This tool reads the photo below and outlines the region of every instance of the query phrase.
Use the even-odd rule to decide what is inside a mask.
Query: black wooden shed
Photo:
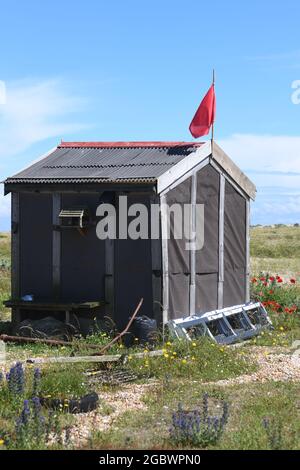
[[[129,316],[142,296],[144,302],[140,313],[157,319],[160,324],[171,319],[242,303],[249,301],[249,214],[250,200],[255,198],[255,186],[222,150],[217,144],[176,142],[63,142],[25,169],[5,181],[5,193],[12,193],[12,298],[10,302],[15,323],[25,318],[65,312],[68,320],[72,322],[72,314],[91,317],[109,314],[120,328],[126,324]],[[194,249],[186,250],[184,240],[163,236],[167,229],[168,216],[163,208],[160,214],[160,231],[157,239],[131,239],[101,240],[96,236],[97,208],[102,203],[113,203],[118,212],[118,199],[119,195],[127,195],[128,201],[142,203],[149,207],[158,203],[162,209],[166,204],[192,204],[190,224],[193,224],[194,210],[197,204],[204,204],[204,247],[200,250]]]

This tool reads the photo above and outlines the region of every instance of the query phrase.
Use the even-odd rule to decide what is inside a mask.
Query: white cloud
[[[281,216],[292,215],[296,215],[298,218],[300,214],[300,196],[296,197],[292,197],[286,198],[282,197],[282,202],[276,200],[263,202],[259,207],[253,209],[254,213],[261,214],[266,213],[269,215]]]
[[[300,137],[286,136],[258,135],[244,134],[236,134],[222,140],[219,144],[250,178],[257,185],[257,197],[255,202],[252,206],[252,223],[287,223],[300,222]]]
[[[75,96],[65,91],[62,81],[57,80],[50,80],[37,82],[20,81],[15,83],[6,83],[6,103],[0,106],[0,161],[25,151],[33,144],[52,137],[59,137],[86,127],[85,125],[76,122],[74,116],[70,117],[70,114],[80,111],[84,106],[85,102],[82,98]]]
[[[221,146],[235,161],[238,165],[247,171],[251,170],[258,171],[262,173],[266,171],[271,172],[282,172],[286,174],[287,172],[300,173],[300,137],[288,136],[259,135],[245,134],[235,134],[230,137],[220,141]]]
[[[8,175],[10,166],[16,168],[16,164],[12,162],[12,158],[18,156],[29,149],[32,145],[47,139],[55,137],[60,138],[90,126],[78,122],[74,114],[85,109],[86,101],[82,98],[74,95],[65,89],[64,83],[60,80],[33,81],[23,80],[13,83],[5,82],[5,98],[0,105],[0,174]],[[0,193],[0,231],[9,229],[10,207],[10,196],[3,197]]]

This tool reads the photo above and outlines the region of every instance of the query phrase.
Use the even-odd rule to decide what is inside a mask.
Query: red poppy
[[[260,280],[261,281],[265,281],[266,280],[265,277],[261,277]]]
[[[252,283],[256,283],[257,281],[257,279],[256,278],[252,278],[251,281]]]
[[[294,284],[296,283],[296,279],[292,278],[291,277],[290,281],[293,285]]]
[[[280,278],[277,278],[277,282],[280,283],[284,282],[283,281],[282,278],[278,277]]]
[[[276,281],[275,280],[275,277],[273,276],[272,276],[268,279],[272,282]]]
[[[263,285],[266,286],[269,284],[266,282],[264,282]]]
[[[290,309],[286,307],[284,310],[286,313],[290,313]]]

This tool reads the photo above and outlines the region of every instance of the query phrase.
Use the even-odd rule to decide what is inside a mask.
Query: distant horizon
[[[294,223],[290,223],[286,224],[282,223],[264,224],[250,224],[250,230],[251,228],[264,227],[273,227],[277,228],[284,227],[291,227],[300,228],[300,222],[296,222]],[[0,234],[10,234],[11,232],[11,230],[0,230]]]

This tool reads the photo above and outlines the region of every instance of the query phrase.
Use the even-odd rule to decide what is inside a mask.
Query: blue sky
[[[292,103],[292,83],[300,79],[300,40],[299,29],[300,3],[295,0],[280,2],[255,0],[250,2],[185,0],[117,1],[89,0],[81,1],[53,0],[44,2],[29,0],[25,2],[12,0],[1,4],[1,26],[0,31],[1,53],[0,79],[6,88],[6,102],[0,105],[0,180],[14,173],[62,140],[192,140],[188,130],[189,123],[200,101],[210,84],[212,67],[216,69],[217,114],[215,129],[215,138],[258,186],[258,197],[252,208],[252,223],[300,223],[300,105]],[[0,230],[9,230],[9,198],[0,195]]]

